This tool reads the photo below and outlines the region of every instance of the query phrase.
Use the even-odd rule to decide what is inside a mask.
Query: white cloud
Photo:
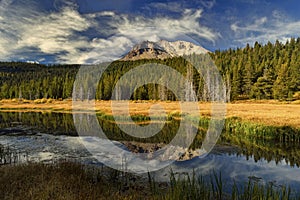
[[[281,17],[285,15],[277,11],[273,11],[272,16],[267,17],[263,17],[256,19],[251,23],[241,25],[237,22],[231,25],[231,28],[234,32],[236,37],[235,41],[240,43],[244,45],[248,43],[252,44],[257,41],[262,43],[266,43],[269,41],[273,42],[277,40],[284,42],[291,37],[295,37],[295,36],[299,35],[300,29],[300,21],[291,20],[286,17]]]
[[[104,11],[95,15],[95,16],[99,15],[97,16],[111,16],[111,17],[115,16],[115,13],[111,11]]]
[[[261,29],[265,24],[268,20],[267,21],[267,17],[263,17],[261,18],[255,19],[253,24],[249,24],[249,25],[242,27],[244,26],[238,26],[237,23],[231,25],[231,29],[236,32],[254,31],[259,31],[263,30]]]
[[[216,0],[203,0],[199,2],[206,8],[210,9],[211,8],[216,4]]]
[[[88,45],[92,48],[91,51],[85,52],[80,54],[77,58],[76,63],[99,63],[103,62],[112,61],[121,58],[124,53],[128,51],[128,49],[132,47],[134,45],[131,40],[126,37],[122,36],[113,36],[108,39],[96,38],[94,38]],[[71,54],[67,56],[68,57],[69,56],[70,56],[69,60],[74,59],[73,55]],[[65,57],[64,55],[62,59],[66,57],[66,56]]]
[[[44,54],[59,54],[63,52],[69,55],[73,55],[75,59],[78,53],[79,53],[78,48],[84,48],[88,44],[85,37],[74,33],[87,30],[90,26],[89,20],[80,15],[76,10],[66,7],[57,12],[48,13],[40,12],[29,7],[11,6],[6,4],[6,10],[2,10],[1,13],[2,20],[0,22],[0,59],[19,59],[14,57],[19,54],[30,54],[34,50]],[[65,62],[72,62],[72,60],[65,60]],[[26,56],[30,59],[30,55]]]
[[[193,0],[195,1],[188,0],[190,1],[186,1],[168,2],[153,2],[148,4],[145,8],[146,9],[151,11],[153,8],[158,10],[161,11],[166,11],[164,10],[171,11],[181,13],[184,8],[189,7],[191,6],[189,5],[193,5],[194,8],[197,4],[196,8],[197,7],[205,9],[211,9],[216,4],[216,0]]]
[[[18,43],[19,46],[24,47],[31,46],[38,47],[42,52],[51,54],[57,52],[64,51],[73,52],[74,48],[83,47],[87,43],[83,40],[86,38],[80,36],[72,39],[72,37],[76,31],[83,31],[89,28],[89,22],[84,18],[80,16],[78,12],[67,8],[65,8],[59,13],[52,13],[46,16],[42,16],[37,19],[32,20],[29,24],[26,24],[26,28],[23,28],[23,32],[20,33],[21,38]]]
[[[147,19],[143,17],[138,17],[132,18],[123,15],[121,19],[114,25],[117,29],[119,34],[127,37],[137,41],[142,40],[157,40],[163,38],[172,40],[184,35],[194,35],[197,37],[213,42],[220,36],[219,34],[206,27],[200,25],[199,20],[202,14],[202,10],[190,11],[192,10],[185,10],[181,18],[177,19],[166,17],[158,17],[150,19]]]
[[[80,58],[80,62],[85,62],[88,60],[93,60],[97,62],[104,61],[102,60],[109,61],[119,58],[125,54],[133,45],[145,40],[156,41],[163,39],[171,40],[184,39],[189,35],[194,35],[195,37],[205,39],[209,41],[214,42],[220,35],[214,32],[208,28],[200,25],[199,20],[202,14],[202,10],[193,11],[191,10],[185,10],[181,18],[177,19],[166,17],[156,17],[151,19],[140,16],[119,15],[115,14],[109,16],[113,16],[108,23],[115,30],[114,35],[106,39],[96,38],[89,44],[94,48],[92,51],[85,54]]]
[[[154,9],[163,10],[167,10],[175,12],[182,12],[183,5],[181,3],[177,2],[167,2],[165,3],[157,2],[155,3],[151,3],[147,5],[147,9],[150,10]]]
[[[0,60],[14,60],[22,58],[28,60],[32,60],[35,54],[55,56],[56,62],[67,63],[80,63],[84,64],[89,63],[109,61],[120,58],[123,55],[136,43],[146,40],[156,41],[160,39],[176,40],[191,35],[195,38],[199,38],[214,42],[221,35],[200,24],[199,21],[202,15],[202,10],[184,10],[179,18],[174,18],[165,16],[161,16],[150,18],[146,18],[142,16],[134,16],[116,13],[111,11],[107,11],[84,15],[79,13],[73,3],[65,5],[57,11],[42,11],[33,3],[11,5],[9,0],[0,1]],[[89,37],[83,33],[88,30],[100,33],[93,38]]]

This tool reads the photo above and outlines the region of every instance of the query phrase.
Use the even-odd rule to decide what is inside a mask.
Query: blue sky
[[[296,0],[279,1],[265,0],[180,0],[173,1],[149,0],[44,0],[0,0],[0,61],[18,60],[25,61],[37,61],[43,63],[72,63],[85,64],[96,63],[118,59],[138,43],[145,40],[155,41],[165,39],[170,41],[185,40],[193,42],[211,51],[230,48],[243,47],[248,43],[252,45],[255,41],[262,43],[278,40],[284,43],[289,37],[300,37],[300,2]]]

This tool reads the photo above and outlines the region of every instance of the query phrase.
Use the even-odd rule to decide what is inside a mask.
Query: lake
[[[106,143],[107,139],[88,134],[78,137],[77,131],[74,125],[74,117],[71,113],[29,112],[0,112],[0,146],[12,149],[18,153],[18,162],[26,162],[30,161],[51,163],[60,160],[72,160],[81,162],[86,164],[102,166],[105,163],[109,162],[115,157],[121,156],[116,152],[114,152],[108,144],[113,144],[129,152],[135,152],[135,154],[155,151],[163,147],[170,142],[175,135],[180,125],[180,120],[170,120],[164,125],[159,133],[149,138],[137,138],[126,134],[116,125],[114,121],[98,117],[98,121],[104,132],[111,143]],[[229,190],[234,182],[243,184],[249,180],[265,183],[271,183],[275,186],[290,185],[293,191],[300,191],[300,146],[298,141],[286,141],[282,142],[274,140],[257,139],[240,135],[234,135],[224,131],[212,151],[206,156],[197,156],[197,149],[200,149],[207,127],[194,127],[198,133],[191,145],[191,150],[188,151],[186,155],[177,159],[170,165],[153,172],[152,173],[156,181],[168,181],[171,168],[175,174],[182,176],[194,173],[197,175],[208,176],[214,171],[221,172],[225,187]],[[91,154],[90,147],[96,144],[102,145],[101,152],[97,152],[97,157]],[[124,125],[131,128],[132,124],[125,121]],[[153,124],[161,127],[159,121]],[[141,128],[148,123],[140,123]],[[1,157],[1,163],[5,162]],[[120,165],[120,169],[125,166]]]

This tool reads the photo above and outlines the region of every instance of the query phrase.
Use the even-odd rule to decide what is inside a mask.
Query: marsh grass
[[[9,146],[6,146],[0,145],[0,166],[2,165],[11,164],[15,164],[21,162],[23,160],[27,160],[28,158],[28,154],[25,152],[23,152],[17,151],[13,149]]]
[[[112,121],[118,120],[117,121],[125,122],[131,120],[135,122],[136,123],[142,122],[157,121],[157,122],[162,121],[170,121],[176,119],[176,120],[180,119],[182,115],[180,113],[176,112],[168,113],[167,115],[155,116],[150,116],[143,114],[134,114],[129,116],[125,115],[117,115],[115,116],[101,112],[97,112],[97,117],[100,119]]]
[[[38,163],[24,164],[13,166],[2,166],[0,169],[1,178],[0,179],[0,199],[35,199],[39,200],[48,199],[104,199],[137,199],[139,194],[135,192],[129,192],[133,189],[127,187],[126,182],[120,182],[119,180],[121,176],[116,171],[106,172],[96,169],[90,169],[78,163],[67,163],[62,163],[49,165]],[[110,175],[108,177],[106,173]]]
[[[184,178],[180,177],[175,178],[175,174],[171,169],[170,178],[170,184],[167,190],[164,194],[157,194],[153,196],[157,197],[154,199],[185,199],[196,200],[200,199],[209,200],[213,199],[216,200],[230,199],[235,200],[243,200],[247,199],[249,200],[253,199],[280,200],[297,199],[297,196],[292,197],[290,188],[286,186],[275,187],[273,184],[269,183],[265,185],[254,181],[250,180],[239,186],[234,183],[231,189],[231,193],[225,192],[224,187],[227,183],[222,178],[222,174],[214,171],[211,174],[208,180],[202,176],[196,177],[194,171],[191,176],[187,175]]]
[[[300,142],[300,128],[289,126],[270,125],[248,121],[244,121],[239,117],[230,117],[225,120],[223,131],[222,135],[237,135],[248,139],[252,139],[273,140],[279,142]],[[210,125],[211,119],[208,117],[200,117],[199,121],[197,117],[190,116],[186,119],[193,123],[195,127],[198,127],[199,133],[205,133]]]
[[[281,142],[299,142],[300,140],[300,129],[295,127],[287,126],[277,126],[267,125],[259,123],[247,122],[243,121],[239,118],[235,117],[230,118],[226,119],[225,126],[225,132],[228,134],[242,135],[243,137],[250,138],[269,140],[273,140]]]
[[[226,105],[226,118],[237,117],[244,121],[268,125],[271,126],[287,126],[300,128],[299,112],[300,108],[299,100],[291,102],[283,102],[271,100],[259,101],[252,101],[239,101],[228,103]],[[22,101],[3,99],[5,100],[0,100],[0,107],[1,111],[19,110],[19,112],[32,111],[36,112],[40,111],[63,112],[72,112],[72,100],[65,100],[61,101],[55,100],[43,100],[39,99],[36,104],[33,100],[22,100]],[[164,109],[167,115],[181,116],[180,102],[176,101],[167,102],[165,101],[129,101],[129,111],[130,115],[143,116],[149,116],[149,111],[152,106],[158,104]],[[95,101],[95,109],[97,113],[104,113],[107,115],[112,115],[112,101]],[[200,111],[190,110],[193,115],[200,115],[203,117],[211,117],[211,112],[212,104],[207,102],[199,102]],[[127,114],[122,107],[121,107],[116,110],[116,115],[120,116]],[[94,108],[84,107],[83,111],[90,111]]]
[[[297,199],[291,196],[291,188],[284,186],[276,187],[271,184],[264,185],[250,180],[243,185],[239,185],[234,184],[230,193],[224,191],[224,186],[228,183],[223,180],[222,173],[212,172],[209,179],[199,176],[197,177],[194,172],[192,175],[178,176],[171,170],[169,177],[170,181],[165,183],[157,182],[151,173],[148,173],[147,178],[132,174],[104,167],[87,166],[79,163],[69,162],[60,162],[56,164],[50,164],[34,163],[15,165],[5,165],[0,167],[0,199],[72,199],[196,199],[214,199],[218,200],[225,199],[231,199],[236,200],[241,199]]]

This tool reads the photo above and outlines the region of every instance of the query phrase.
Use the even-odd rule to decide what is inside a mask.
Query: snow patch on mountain
[[[173,56],[180,56],[194,54],[204,54],[210,52],[201,46],[196,45],[190,42],[182,41],[169,42],[165,40],[160,40],[157,44],[162,47]]]
[[[170,42],[165,40],[161,40],[157,42],[147,41],[145,41],[139,44],[135,45],[129,53],[124,56],[121,60],[129,60],[150,59],[163,59],[173,57],[178,57],[186,55],[195,54],[204,54],[209,52],[209,51],[201,46],[196,45],[190,42],[184,41],[180,41]]]

